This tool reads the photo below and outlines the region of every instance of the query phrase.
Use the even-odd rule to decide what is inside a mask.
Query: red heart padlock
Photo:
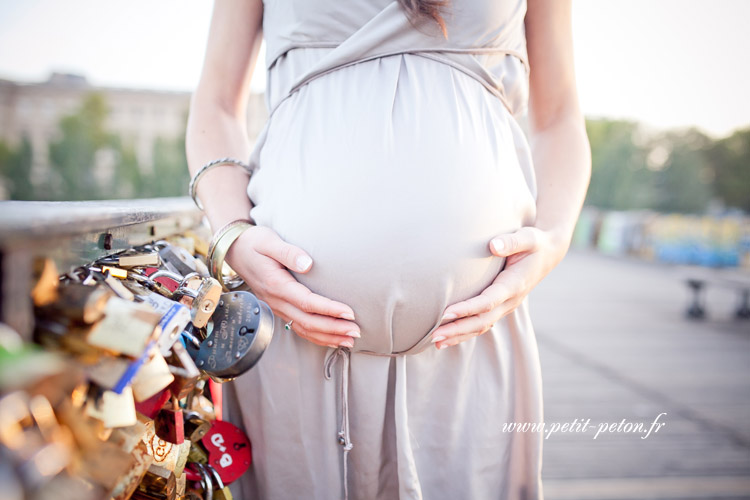
[[[225,484],[231,483],[247,471],[251,463],[251,446],[248,438],[241,429],[228,422],[216,420],[212,424],[211,428],[202,439],[201,443],[208,453],[208,463],[214,467]]]

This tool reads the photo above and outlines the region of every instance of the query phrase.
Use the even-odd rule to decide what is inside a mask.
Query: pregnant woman
[[[503,432],[505,422],[542,422],[541,372],[526,295],[565,255],[589,180],[590,158],[573,72],[569,1],[554,0],[418,0],[216,0],[202,75],[193,97],[187,132],[187,152],[191,172],[220,157],[247,159],[254,172],[249,182],[243,169],[216,168],[201,181],[197,191],[214,232],[235,220],[248,219],[253,223],[233,244],[226,259],[260,298],[268,303],[276,316],[275,335],[258,365],[225,388],[228,417],[246,429],[253,446],[253,466],[234,488],[242,499],[540,499],[542,434]],[[249,83],[263,38],[266,42],[268,121],[252,149],[245,130]],[[528,142],[517,120],[528,110]]]

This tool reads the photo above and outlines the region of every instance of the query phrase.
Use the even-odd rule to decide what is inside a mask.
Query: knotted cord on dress
[[[339,442],[343,447],[343,476],[344,498],[348,500],[348,453],[353,448],[353,444],[350,439],[348,393],[350,354],[350,350],[347,348],[338,347],[328,354],[324,366],[324,373],[326,380],[331,380],[332,376],[332,367],[336,360],[342,358],[342,372],[340,388],[340,396],[342,411],[340,429],[338,433],[338,438]]]

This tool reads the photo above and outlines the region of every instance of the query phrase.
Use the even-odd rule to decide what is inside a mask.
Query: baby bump
[[[438,323],[445,307],[478,294],[494,280],[503,265],[503,259],[490,255],[487,242],[496,234],[513,230],[534,220],[534,201],[520,167],[514,141],[504,109],[486,107],[486,92],[479,83],[437,62],[397,56],[340,69],[303,87],[276,111],[260,156],[260,168],[251,181],[248,192],[255,205],[251,214],[258,224],[271,226],[283,239],[306,250],[315,261],[310,272],[294,276],[314,292],[352,306],[362,335],[353,349],[392,354],[409,350],[420,342]]]

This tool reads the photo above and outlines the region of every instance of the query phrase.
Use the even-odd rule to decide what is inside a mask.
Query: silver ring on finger
[[[284,325],[285,330],[290,331],[292,326],[292,324],[294,320],[291,320]]]

